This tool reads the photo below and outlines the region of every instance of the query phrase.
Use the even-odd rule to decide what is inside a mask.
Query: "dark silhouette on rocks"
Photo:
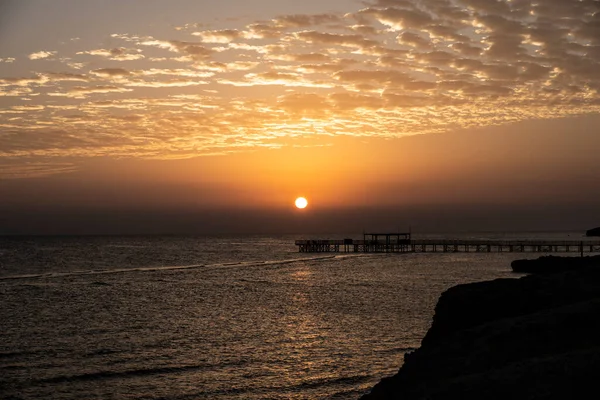
[[[596,255],[597,256],[575,257],[544,256],[537,259],[528,259],[516,260],[511,263],[511,267],[514,272],[525,273],[552,273],[564,271],[574,270],[596,266],[600,268],[600,256]]]
[[[576,270],[530,275],[517,279],[504,279],[456,286],[443,293],[436,307],[433,323],[419,349],[406,355],[404,364],[396,375],[382,380],[361,400],[398,399],[550,399],[585,398],[597,395],[597,380],[600,367],[600,268],[583,267]]]
[[[600,227],[598,227],[586,231],[586,236],[590,237],[593,236],[600,236]]]

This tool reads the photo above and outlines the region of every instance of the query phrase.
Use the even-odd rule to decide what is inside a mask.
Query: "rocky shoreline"
[[[561,257],[551,257],[551,261],[539,259],[535,268],[545,265],[564,265],[549,273],[528,275],[517,279],[503,279],[455,286],[443,293],[438,302],[432,324],[419,349],[405,355],[404,364],[396,375],[382,380],[362,400],[401,399],[556,399],[587,397],[586,393],[596,393],[598,389],[596,382],[600,365],[600,257],[588,257],[587,263],[570,270],[566,265],[576,263],[575,258],[557,261]]]

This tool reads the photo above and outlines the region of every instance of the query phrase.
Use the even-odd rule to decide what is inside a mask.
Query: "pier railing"
[[[366,240],[362,239],[306,239],[294,241],[300,252],[394,252],[402,253],[409,252],[543,252],[552,253],[561,252],[600,253],[600,240],[539,240],[535,239],[525,240],[519,239],[513,240],[449,239]]]

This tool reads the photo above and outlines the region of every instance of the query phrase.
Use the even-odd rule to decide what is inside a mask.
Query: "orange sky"
[[[549,1],[425,0],[417,3],[398,0],[307,2],[256,1],[250,8],[246,2],[230,1],[117,2],[31,0],[2,2],[0,24],[0,207],[3,233],[186,232],[253,232],[329,231],[409,225],[430,229],[582,229],[600,223],[596,202],[600,184],[594,165],[600,149],[600,6],[595,1]],[[305,195],[311,204],[302,214],[293,209],[294,198]],[[131,215],[130,225],[123,222],[123,215]]]

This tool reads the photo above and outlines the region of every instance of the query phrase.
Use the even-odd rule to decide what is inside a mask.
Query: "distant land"
[[[600,227],[598,227],[586,231],[586,236],[600,236]]]

